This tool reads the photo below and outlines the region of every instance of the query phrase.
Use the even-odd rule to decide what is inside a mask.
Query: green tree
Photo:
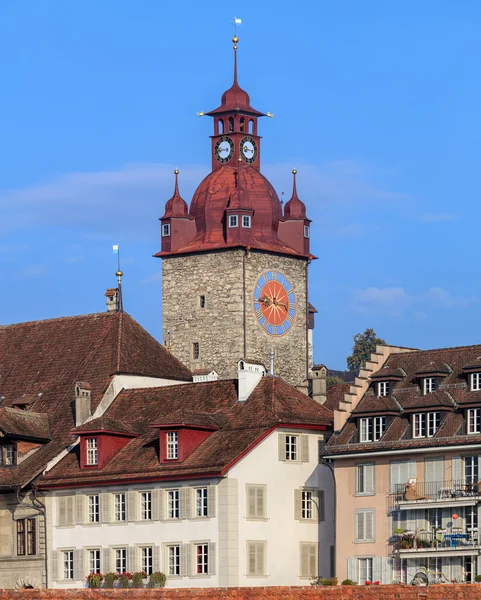
[[[378,338],[374,330],[368,327],[364,332],[356,334],[353,338],[354,343],[352,351],[352,355],[347,358],[347,366],[349,370],[356,371],[363,367],[367,360],[369,360],[370,356],[375,350],[377,345],[386,345],[386,343],[383,339]]]
[[[327,376],[326,381],[327,388],[328,387],[335,385],[342,384],[345,382],[340,377],[334,376]]]

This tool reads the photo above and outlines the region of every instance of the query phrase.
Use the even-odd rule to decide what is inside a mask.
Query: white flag
[[[119,250],[119,245],[117,244],[115,245],[113,245],[113,252],[114,254],[118,254]]]
[[[239,18],[234,17],[236,18],[234,18],[234,22],[236,25],[240,25],[242,22],[243,21]]]

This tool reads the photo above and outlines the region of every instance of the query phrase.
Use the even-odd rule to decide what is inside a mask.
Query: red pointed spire
[[[162,218],[171,217],[183,217],[187,216],[188,212],[188,207],[187,203],[183,200],[179,193],[178,180],[179,170],[175,168],[174,172],[175,176],[175,182],[174,193],[172,197],[166,202],[165,208],[165,212]]]
[[[284,208],[284,217],[287,219],[306,219],[306,208],[304,203],[298,198],[297,191],[296,180],[297,170],[293,168],[293,189],[292,196],[286,204]]]

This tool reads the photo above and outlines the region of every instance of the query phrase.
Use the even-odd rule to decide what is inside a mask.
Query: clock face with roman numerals
[[[253,297],[253,306],[256,319],[258,323],[267,334],[274,336],[280,336],[284,335],[290,331],[296,318],[296,301],[293,289],[288,279],[283,275],[276,271],[266,271],[259,278],[255,285]]]

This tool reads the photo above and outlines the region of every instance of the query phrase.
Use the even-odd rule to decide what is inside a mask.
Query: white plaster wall
[[[319,542],[319,575],[330,576],[330,548],[334,543],[334,530],[333,513],[334,507],[332,478],[329,468],[318,463],[318,440],[321,432],[309,432],[309,462],[286,462],[278,460],[278,434],[284,431],[302,435],[307,432],[297,429],[277,429],[228,472],[228,478],[238,479],[239,499],[239,586],[270,586],[309,585],[309,579],[300,577],[300,542]],[[313,487],[324,490],[325,506],[325,520],[318,523],[300,522],[294,518],[294,489],[302,487]],[[267,520],[262,522],[246,519],[246,484],[260,484],[267,485]],[[246,545],[248,541],[267,541],[266,577],[258,578],[246,576]]]

